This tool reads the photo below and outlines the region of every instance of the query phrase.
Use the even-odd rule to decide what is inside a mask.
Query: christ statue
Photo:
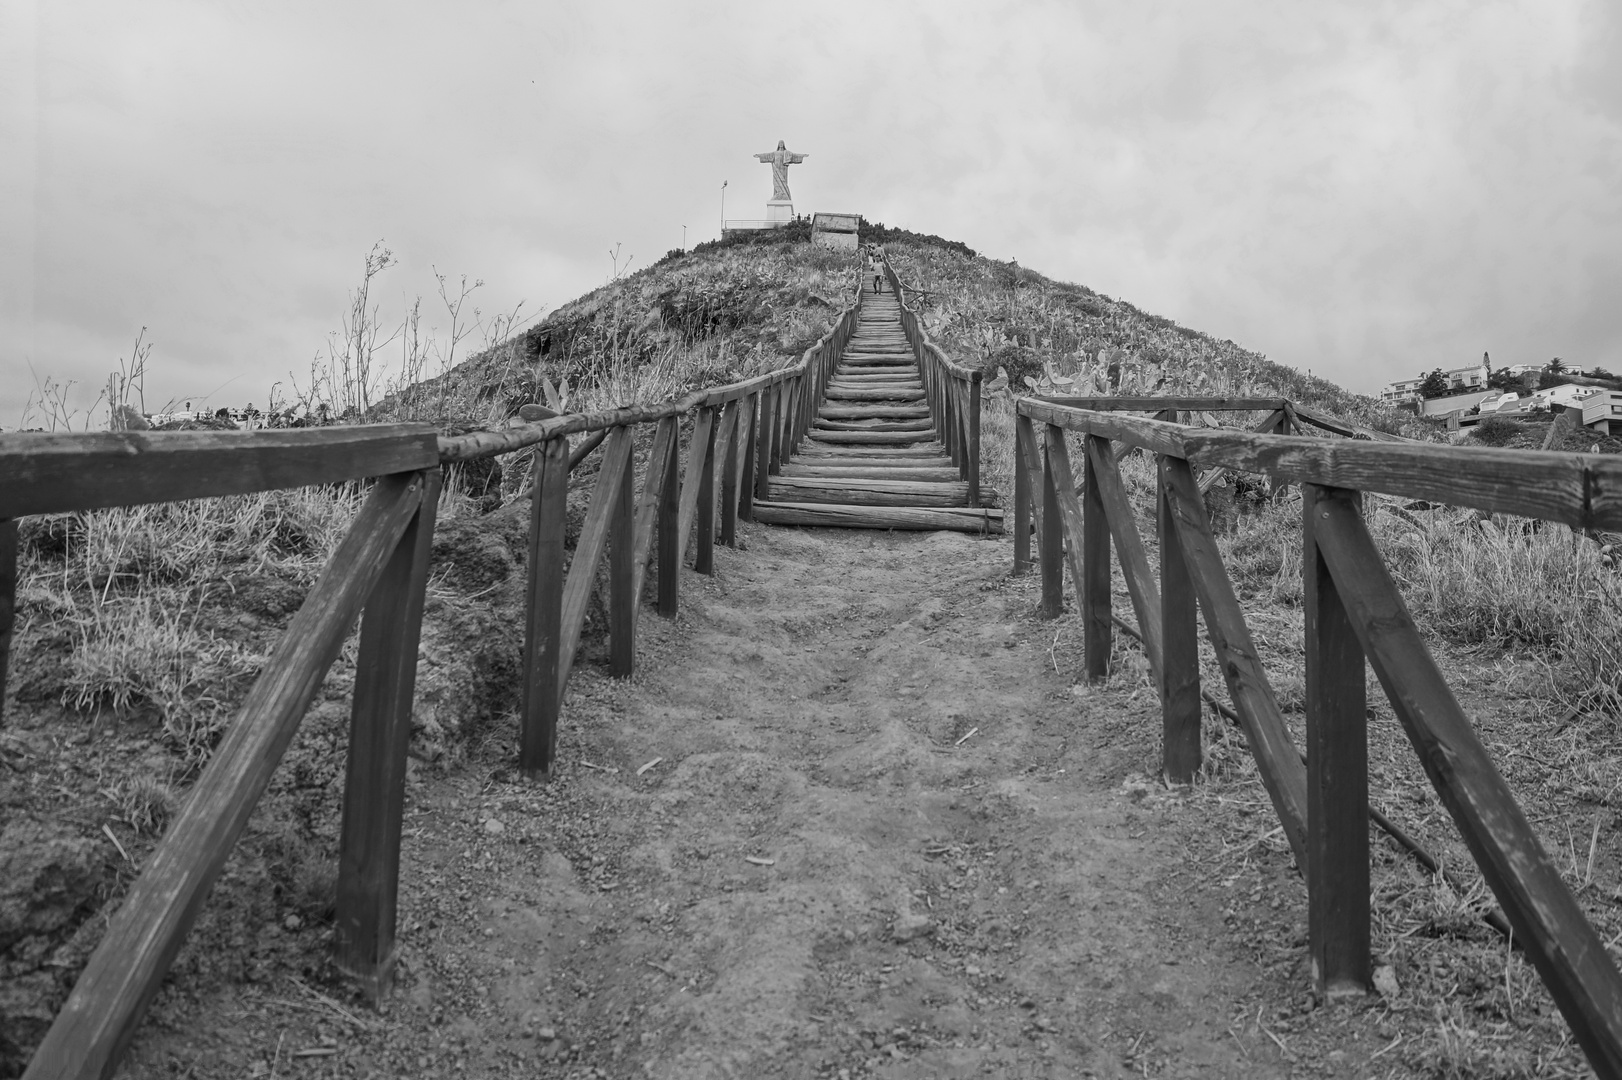
[[[788,184],[787,172],[790,165],[803,162],[809,155],[790,152],[786,150],[785,142],[780,140],[776,151],[755,155],[760,162],[771,164],[774,188],[772,202],[788,202],[792,201]]]

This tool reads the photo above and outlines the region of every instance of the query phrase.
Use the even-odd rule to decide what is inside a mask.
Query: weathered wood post
[[[368,597],[362,618],[353,695],[340,840],[335,927],[335,962],[375,1004],[388,992],[397,955],[395,936],[401,832],[408,749],[422,615],[442,473],[438,467],[421,473],[421,503]]]
[[[1331,500],[1359,513],[1361,500],[1358,492],[1303,483],[1303,557],[1307,771],[1307,865],[1304,869],[1309,889],[1309,931],[1315,992],[1323,1000],[1364,994],[1371,984],[1369,851],[1365,657],[1341,595],[1318,548],[1317,529],[1324,527],[1322,505]]]
[[[1044,446],[1043,459],[1043,508],[1041,524],[1040,553],[1042,585],[1041,615],[1045,618],[1057,618],[1063,611],[1063,519],[1052,465]]]
[[[526,631],[520,743],[520,769],[527,777],[550,777],[555,756],[556,730],[562,696],[559,684],[559,652],[562,635],[562,601],[564,588],[569,448],[567,439],[560,437],[546,441],[535,448],[534,457],[528,563]]]
[[[1190,784],[1201,763],[1201,709],[1197,596],[1166,493],[1168,460],[1163,454],[1158,459],[1157,511],[1162,639],[1162,660],[1159,674],[1163,727],[1163,772],[1168,783]]]
[[[667,618],[673,618],[677,614],[679,602],[680,543],[679,524],[681,477],[679,466],[679,441],[673,435],[669,441],[657,511],[658,613]]]
[[[721,448],[720,543],[730,547],[736,547],[736,525],[738,517],[739,461],[739,437],[744,430],[740,422],[743,418],[742,402],[735,399],[726,403],[722,427],[725,434]]]
[[[1031,521],[1031,475],[1017,432],[1014,446],[1015,470],[1015,496],[1013,574],[1018,575],[1024,574],[1029,568],[1031,557],[1030,541]],[[1024,422],[1024,418],[1016,418],[1016,424]]]
[[[17,577],[18,543],[18,522],[14,519],[6,520],[0,519],[0,727],[3,727],[5,698],[8,681],[9,656],[13,639]]]
[[[1084,579],[1079,588],[1083,610],[1084,662],[1088,681],[1098,681],[1108,677],[1112,647],[1113,625],[1111,587],[1111,536],[1101,486],[1098,480],[1094,453],[1083,453],[1084,468],[1082,564]]]
[[[777,398],[776,383],[762,389],[760,401],[760,416],[757,451],[755,498],[760,501],[769,500],[769,480],[773,470],[774,439],[777,426],[776,405]]]
[[[695,443],[691,450],[692,454],[699,456],[701,470],[698,477],[696,524],[697,531],[694,570],[710,576],[714,573],[714,544],[716,501],[715,482],[715,456],[717,437],[714,408],[706,408],[710,421],[705,427],[702,446],[697,444],[699,436],[695,433]]]
[[[745,402],[746,410],[741,424],[739,437],[742,441],[743,462],[740,472],[740,492],[738,513],[741,520],[752,521],[755,495],[755,474],[757,454],[757,427],[760,422],[762,394],[757,392],[748,396]]]
[[[617,491],[610,524],[609,547],[609,588],[610,674],[616,677],[629,677],[634,671],[636,634],[635,547],[635,502],[634,457],[626,454],[623,478]]]
[[[982,381],[982,373],[976,369],[971,376],[969,391],[968,410],[968,498],[970,507],[980,507],[980,433]]]

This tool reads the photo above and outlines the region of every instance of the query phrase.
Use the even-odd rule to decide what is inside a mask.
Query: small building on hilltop
[[[818,212],[813,214],[811,243],[834,249],[855,251],[859,245],[858,235],[860,214]]]

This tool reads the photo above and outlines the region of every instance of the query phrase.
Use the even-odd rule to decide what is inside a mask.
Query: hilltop
[[[815,342],[855,289],[860,268],[855,255],[811,246],[808,226],[803,225],[702,244],[686,252],[675,249],[652,265],[619,277],[560,307],[524,333],[473,358],[444,376],[449,397],[489,405],[505,420],[525,401],[545,399],[540,377],[589,389],[569,407],[621,404],[671,397],[699,386],[758,373],[789,363]],[[988,382],[1004,367],[1015,390],[1052,372],[1084,388],[1090,378],[1098,391],[1278,395],[1382,430],[1423,438],[1428,427],[1367,397],[1269,360],[1259,353],[1140,310],[1131,303],[978,254],[960,242],[863,222],[862,240],[879,242],[906,285],[923,290],[919,311],[931,336],[959,362],[984,369]]]

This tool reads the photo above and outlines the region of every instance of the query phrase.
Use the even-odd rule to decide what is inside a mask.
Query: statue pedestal
[[[785,223],[793,220],[794,214],[792,202],[784,200],[772,200],[767,203],[767,220],[774,223]]]

